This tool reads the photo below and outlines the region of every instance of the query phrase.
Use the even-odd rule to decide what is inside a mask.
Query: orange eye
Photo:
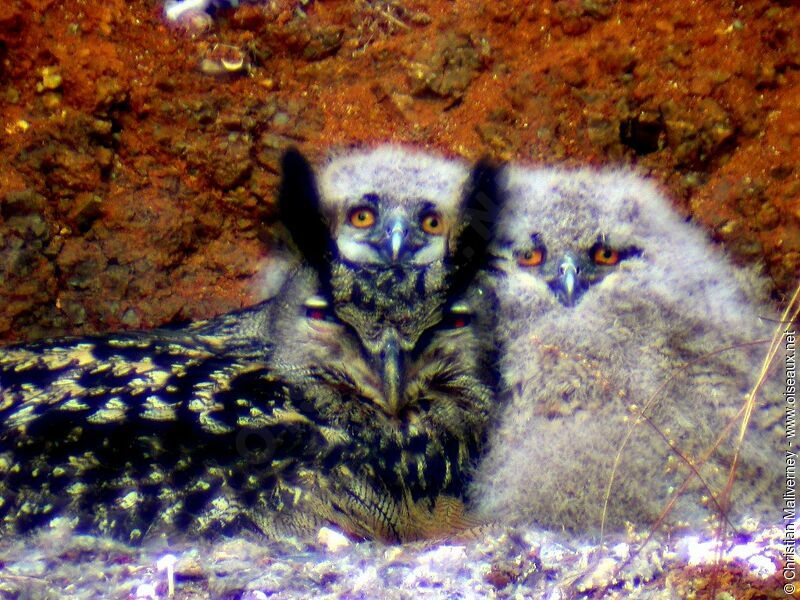
[[[518,253],[517,258],[517,263],[521,266],[532,267],[541,265],[544,261],[544,250],[541,248],[536,248],[534,249],[528,250]]]
[[[444,224],[440,215],[435,212],[431,212],[424,215],[421,221],[421,226],[424,232],[430,235],[434,235],[438,236],[444,234]]]
[[[371,208],[365,207],[359,207],[350,211],[348,218],[350,224],[357,228],[364,229],[371,227],[375,224],[376,218],[376,214]]]
[[[599,245],[592,250],[591,257],[595,264],[605,266],[614,266],[620,261],[620,255],[618,251],[605,245]]]

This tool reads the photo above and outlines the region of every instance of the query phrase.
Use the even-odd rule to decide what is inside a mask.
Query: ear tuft
[[[463,228],[457,240],[452,262],[455,268],[451,282],[451,292],[457,295],[467,287],[480,270],[488,266],[489,258],[489,247],[496,233],[496,228],[504,198],[498,185],[499,169],[486,160],[480,160],[472,170],[462,209]]]
[[[322,282],[328,282],[330,278],[330,261],[335,247],[331,239],[329,227],[322,214],[315,176],[311,166],[303,154],[295,148],[289,148],[282,157],[282,172],[279,193],[279,218],[286,228],[304,260],[320,274]]]

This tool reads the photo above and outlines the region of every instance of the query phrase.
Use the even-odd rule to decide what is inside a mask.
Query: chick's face
[[[321,204],[336,244],[339,258],[354,265],[415,266],[427,265],[444,258],[452,249],[458,222],[458,211],[468,173],[463,164],[397,146],[387,145],[335,158],[319,172]]]

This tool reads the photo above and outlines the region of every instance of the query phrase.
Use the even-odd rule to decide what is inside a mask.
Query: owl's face
[[[567,243],[562,240],[550,239],[546,232],[532,231],[528,237],[510,241],[506,260],[514,264],[514,268],[526,274],[520,276],[533,278],[546,284],[556,300],[566,307],[572,307],[579,303],[584,293],[593,286],[602,282],[605,277],[616,271],[621,262],[640,255],[641,251],[637,246],[621,242],[615,242],[606,236],[599,236],[595,239],[574,239]]]
[[[445,299],[420,322],[413,339],[409,339],[389,325],[376,340],[366,340],[343,318],[339,316],[328,298],[320,294],[316,278],[306,271],[299,271],[287,284],[279,297],[288,299],[277,313],[274,336],[292,343],[277,344],[270,367],[282,381],[304,387],[309,385],[336,391],[332,398],[347,398],[348,402],[337,401],[329,409],[344,422],[353,421],[353,410],[377,428],[379,420],[422,426],[432,420],[444,428],[464,428],[467,421],[478,423],[486,416],[491,396],[494,345],[488,333],[494,325],[493,294],[478,284],[456,299]]]
[[[330,225],[340,259],[360,265],[426,265],[442,259],[452,251],[457,231],[459,206],[469,171],[460,163],[393,146],[381,146],[375,149],[349,154],[331,161],[320,173],[319,182],[322,209]]]
[[[707,244],[700,233],[682,221],[648,182],[631,174],[620,172],[538,170],[507,168],[503,185],[508,195],[508,205],[500,223],[497,245],[493,250],[501,270],[507,274],[504,295],[518,306],[528,306],[535,315],[545,311],[576,311],[581,313],[618,308],[621,312],[626,304],[609,304],[605,299],[611,296],[622,298],[625,293],[636,294],[647,288],[666,297],[677,288],[699,296],[706,286],[719,284],[720,270],[714,271],[716,263],[708,260]]]

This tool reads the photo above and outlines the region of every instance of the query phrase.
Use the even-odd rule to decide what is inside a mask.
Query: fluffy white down
[[[553,528],[587,532],[598,531],[603,517],[604,499],[617,453],[623,447],[605,515],[606,529],[622,529],[627,522],[651,526],[690,471],[665,438],[687,458],[700,463],[708,451],[712,456],[699,470],[715,494],[724,486],[735,445],[737,426],[713,452],[714,442],[730,421],[734,420],[757,376],[767,345],[743,345],[772,335],[776,310],[763,301],[764,284],[754,272],[736,269],[701,231],[681,217],[652,183],[626,170],[565,170],[511,166],[506,170],[504,184],[509,197],[499,236],[514,245],[523,245],[537,232],[552,256],[568,250],[584,253],[599,236],[618,247],[636,246],[642,253],[625,260],[606,278],[589,288],[575,307],[559,304],[536,269],[520,267],[507,247],[500,249],[502,274],[497,280],[501,311],[502,369],[506,388],[497,425],[490,436],[489,453],[479,467],[471,492],[477,509],[489,521],[532,522]],[[780,397],[776,381],[765,389],[743,446],[731,518],[751,515],[777,520],[781,458]],[[696,524],[717,510],[704,500],[709,491],[694,479],[667,522]],[[650,402],[646,412],[653,426],[636,418]]]

